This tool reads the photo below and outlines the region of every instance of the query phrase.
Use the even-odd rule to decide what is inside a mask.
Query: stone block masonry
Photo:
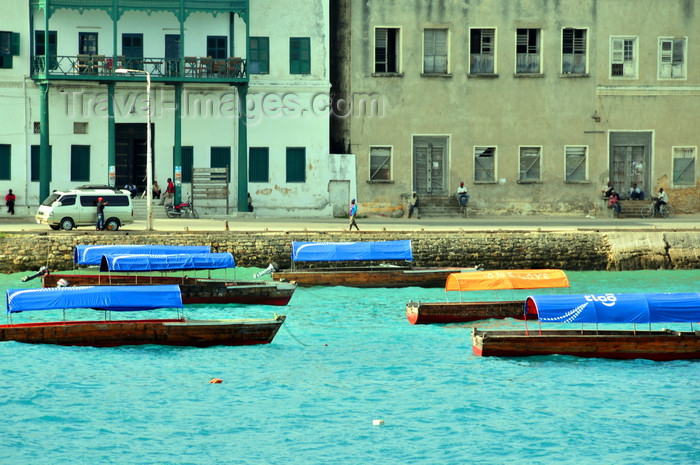
[[[447,232],[416,232],[389,232],[365,233],[352,238],[370,241],[412,239],[415,266],[480,266],[486,269],[547,268],[559,268],[570,271],[599,270],[674,269],[700,269],[700,232],[623,232],[585,231],[561,232]],[[276,262],[282,269],[291,266],[291,241],[349,241],[347,234],[339,232],[229,232],[142,233],[120,232],[106,234],[78,233],[13,233],[0,236],[0,272],[5,273],[33,271],[44,265],[51,270],[68,270],[73,268],[72,253],[77,244],[135,244],[210,245],[213,251],[233,253],[238,267],[265,267],[271,262]]]

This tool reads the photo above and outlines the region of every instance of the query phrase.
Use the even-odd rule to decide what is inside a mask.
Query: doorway
[[[413,190],[420,195],[443,195],[447,193],[446,173],[448,156],[447,157],[448,141],[448,137],[436,137],[416,136],[413,141],[413,169],[414,175]]]
[[[115,141],[116,145],[115,152],[115,186],[121,188],[127,184],[135,184],[140,192],[146,188],[146,142],[147,138],[146,133],[146,123],[119,123],[115,125]],[[153,147],[154,133],[154,125],[151,123],[151,148]],[[152,163],[153,161],[153,149],[152,152]]]
[[[78,55],[94,55],[98,53],[98,33],[94,32],[79,32],[79,38]]]
[[[333,206],[333,215],[335,218],[348,216],[348,205],[350,201],[350,181],[344,180],[339,180],[337,181],[330,181],[329,186],[329,197],[330,201]]]
[[[166,72],[168,76],[175,76],[179,75],[180,55],[180,46],[181,42],[179,34],[165,34],[165,50]]]
[[[646,198],[652,194],[653,187],[650,183],[651,137],[651,132],[612,132],[610,138],[610,181],[622,198],[628,198],[631,184],[636,184],[644,193]]]
[[[125,57],[126,63],[126,68],[131,69],[136,69],[140,70],[143,69],[143,34],[129,33],[131,34],[124,33],[122,36],[122,53]]]

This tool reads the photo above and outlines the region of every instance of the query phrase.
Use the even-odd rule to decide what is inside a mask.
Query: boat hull
[[[283,315],[267,320],[134,320],[110,321],[77,321],[0,325],[0,341],[12,341],[35,344],[47,344],[76,346],[110,347],[128,345],[144,345],[148,344],[174,346],[209,347],[218,345],[229,346],[267,344],[272,341],[285,319]]]
[[[700,358],[700,332],[679,332],[670,330],[656,331],[619,331],[567,330],[531,331],[528,336],[525,331],[483,331],[475,328],[472,332],[472,342],[473,352],[478,356],[518,357],[552,355],[556,354],[583,357],[621,359],[646,359],[660,361]]]
[[[406,304],[406,314],[408,321],[412,324],[441,324],[470,322],[487,319],[502,319],[506,318],[523,319],[524,315],[523,306],[525,301],[477,302],[450,302],[424,303],[411,301]]]
[[[282,270],[272,272],[273,281],[293,282],[303,287],[318,286],[341,286],[365,288],[391,288],[410,287],[439,288],[443,287],[447,278],[450,274],[465,271],[475,271],[475,268],[399,268],[388,267],[387,269],[377,268],[308,269],[302,270]]]
[[[109,274],[84,274],[53,273],[42,276],[42,287],[57,287],[59,279],[65,279],[72,286],[115,285],[153,285],[174,284],[180,286],[183,304],[251,304],[283,306],[289,302],[296,288],[295,284],[264,281],[246,281],[206,279],[176,276],[156,276]]]

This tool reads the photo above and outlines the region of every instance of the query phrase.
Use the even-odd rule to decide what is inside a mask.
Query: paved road
[[[621,219],[611,218],[607,216],[591,217],[580,215],[518,216],[479,216],[472,218],[430,218],[416,219],[380,217],[359,218],[357,222],[362,232],[393,231],[487,231],[510,230],[518,231],[601,230],[688,230],[700,232],[700,214],[680,214],[668,219],[657,218],[647,219],[626,217]],[[258,218],[246,213],[223,217],[192,219],[163,219],[157,218],[153,220],[153,230],[158,231],[221,231],[225,230],[258,232],[263,231],[277,232],[292,231],[347,231],[347,219],[297,218]],[[48,226],[36,224],[33,217],[8,217],[4,211],[0,219],[0,232],[49,232],[57,234],[66,234],[63,232],[50,230]],[[146,219],[122,227],[122,231],[146,231]],[[96,232],[90,227],[84,227],[73,230],[80,232]],[[354,231],[348,234],[359,234]]]

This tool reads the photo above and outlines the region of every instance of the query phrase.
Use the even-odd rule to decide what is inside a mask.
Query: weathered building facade
[[[413,190],[421,196],[454,196],[460,181],[464,181],[477,208],[497,213],[588,212],[600,205],[601,189],[609,180],[624,197],[634,182],[649,196],[663,186],[677,211],[700,212],[700,172],[697,156],[700,134],[697,127],[700,87],[700,12],[700,4],[692,0],[659,0],[642,3],[634,0],[447,0],[416,2],[377,0],[338,0],[333,23],[346,63],[334,67],[333,87],[338,100],[365,102],[364,110],[331,121],[331,145],[357,156],[357,197],[364,211],[389,211],[401,206]]]
[[[234,210],[247,211],[247,193],[252,195],[256,210],[285,216],[291,212],[330,216],[329,187],[332,180],[350,185],[346,156],[330,157],[328,143],[329,44],[327,0],[316,0],[291,4],[283,0],[211,0],[206,2],[187,0],[27,0],[1,3],[0,10],[0,105],[3,123],[0,127],[0,191],[15,190],[18,205],[37,205],[54,189],[66,190],[83,184],[146,187],[147,121],[151,120],[152,176],[164,187],[167,177],[176,181],[179,197],[186,198],[192,191],[192,168],[229,168],[228,182],[222,198],[200,199],[199,206],[232,206]],[[147,115],[149,86],[151,113]]]

